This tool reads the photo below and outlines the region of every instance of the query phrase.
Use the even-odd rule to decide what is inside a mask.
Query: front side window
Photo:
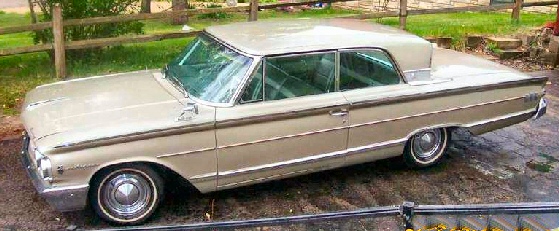
[[[388,56],[383,51],[377,50],[371,51],[360,51],[340,52],[340,91],[369,87],[372,86],[383,86],[395,84],[400,84],[400,77],[394,65]]]
[[[167,66],[165,75],[174,79],[177,82],[191,95],[202,100],[214,103],[228,103],[233,97],[252,62],[252,59],[234,51],[206,35],[201,34],[187,46],[187,48],[174,60]]]
[[[253,102],[262,101],[263,99],[263,85],[262,87],[263,79],[263,73],[262,64],[260,64],[258,69],[253,73],[249,80],[250,81],[247,86],[242,96],[241,97],[241,103],[249,103]]]
[[[326,53],[312,54],[283,57],[268,58],[265,62],[265,75],[264,79],[265,83],[264,92],[264,96],[265,100],[275,100],[331,92],[335,92],[335,53]]]

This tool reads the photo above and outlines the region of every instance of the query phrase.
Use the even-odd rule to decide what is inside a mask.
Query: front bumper
[[[531,118],[536,119],[537,119],[544,115],[546,113],[547,107],[547,103],[546,99],[542,98],[541,98],[537,108],[537,110],[533,117]]]
[[[34,186],[39,194],[52,206],[57,210],[63,212],[80,210],[86,207],[89,185],[83,185],[67,187],[53,187],[45,185],[45,183],[39,176],[33,165],[32,165],[28,151],[30,139],[28,135],[24,135],[23,140],[23,145],[21,153],[22,161],[27,173],[31,179]]]

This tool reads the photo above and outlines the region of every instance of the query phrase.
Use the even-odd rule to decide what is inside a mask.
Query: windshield
[[[251,58],[242,55],[222,45],[205,34],[201,34],[189,44],[183,52],[174,60],[169,64],[166,71],[166,75],[172,78],[176,81],[187,91],[189,95],[202,100],[214,103],[226,103],[230,102],[252,62]]]

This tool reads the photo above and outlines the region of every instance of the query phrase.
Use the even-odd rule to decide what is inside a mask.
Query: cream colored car
[[[447,149],[452,129],[464,127],[476,135],[545,114],[544,86],[548,78],[528,76],[498,64],[455,51],[434,48],[429,42],[400,30],[363,21],[342,19],[316,20],[262,21],[209,27],[187,46],[185,50],[162,71],[143,71],[78,79],[40,86],[28,93],[23,108],[22,118],[27,132],[24,137],[23,160],[38,191],[53,206],[61,211],[82,210],[88,202],[101,218],[117,224],[137,224],[146,220],[160,203],[164,190],[164,180],[171,176],[179,176],[203,193],[288,177],[401,155],[410,167],[428,167],[439,161]]]

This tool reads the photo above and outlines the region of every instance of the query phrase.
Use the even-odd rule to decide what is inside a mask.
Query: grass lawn
[[[463,12],[459,13],[426,15],[416,15],[408,16],[407,21],[407,30],[415,34],[423,37],[436,36],[443,36],[452,37],[456,45],[460,45],[466,35],[470,34],[477,35],[486,35],[490,34],[497,35],[508,35],[518,33],[525,32],[534,27],[538,27],[542,26],[544,22],[555,20],[555,14],[547,14],[525,13],[521,14],[520,23],[517,24],[511,23],[510,13],[494,12]],[[400,24],[398,18],[385,18],[378,20],[373,20],[381,23],[397,27]]]
[[[542,25],[546,21],[551,21],[556,16],[549,14],[521,14],[521,24],[514,25],[510,23],[510,13],[455,13],[447,14],[412,16],[408,17],[408,31],[423,36],[450,36],[454,38],[460,38],[467,34],[513,34],[531,27]],[[100,54],[80,59],[67,60],[67,73],[73,77],[80,77],[144,69],[160,68],[181,51],[181,49],[192,39],[176,39],[156,42],[133,44],[107,48]],[[1,112],[5,114],[17,114],[18,105],[22,100],[26,92],[38,85],[56,81],[54,77],[54,68],[48,55],[44,53],[37,53],[0,57],[0,104],[2,108]],[[260,12],[259,19],[287,18],[305,18],[332,17],[344,15],[355,14],[355,11],[328,9],[321,9],[290,13],[268,10]],[[219,19],[207,18],[197,16],[190,19],[188,25],[197,29],[201,29],[208,26],[246,20],[247,16],[242,14],[219,15]],[[32,33],[0,35],[0,48],[23,46],[33,44]],[[161,33],[180,30],[182,26],[170,25],[164,21],[146,21],[144,29],[146,34]],[[29,24],[30,20],[28,15],[4,13],[0,12],[0,27]],[[388,25],[397,26],[398,18],[385,18],[387,19],[372,20]]]

